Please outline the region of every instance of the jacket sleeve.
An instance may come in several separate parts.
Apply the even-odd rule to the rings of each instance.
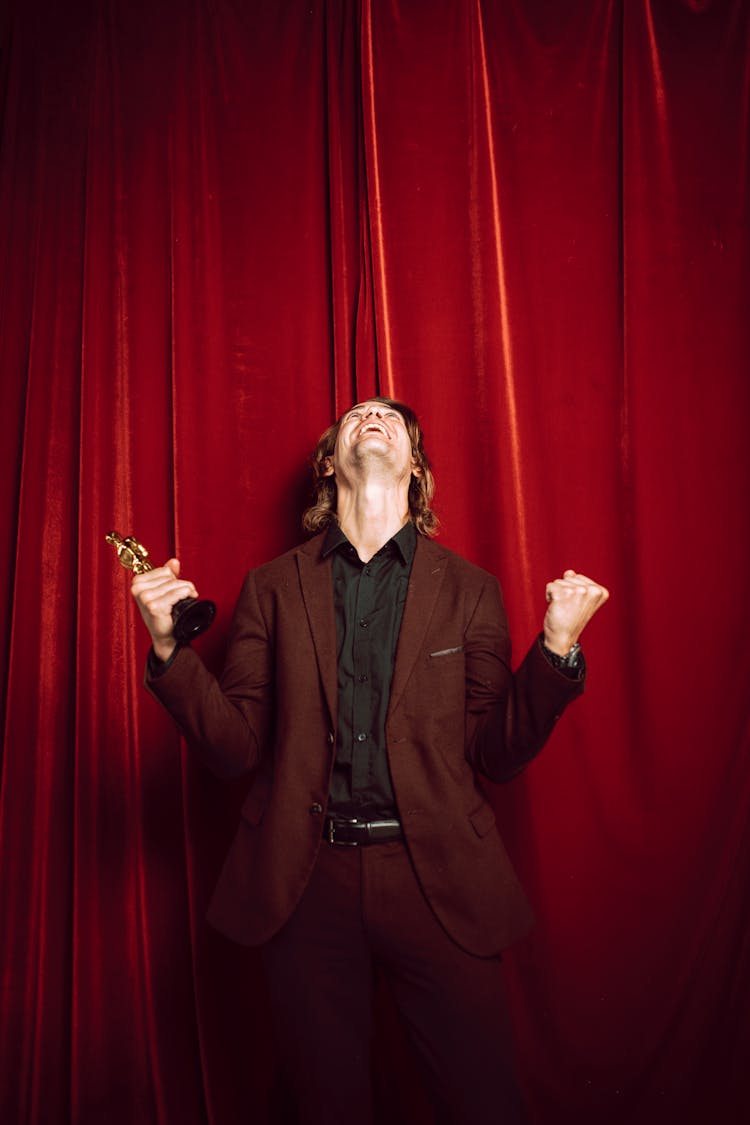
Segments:
[[[552,666],[543,653],[540,642],[536,639],[516,673],[511,671],[511,655],[507,621],[499,585],[494,578],[487,577],[465,634],[466,719],[466,738],[467,756],[477,770],[493,781],[502,782],[514,777],[541,750],[566,706],[584,690],[584,679],[574,680]]]
[[[250,573],[245,580],[232,622],[226,662],[221,678],[217,679],[206,668],[199,656],[190,648],[179,649],[174,659],[160,675],[154,676],[147,667],[145,684],[149,691],[168,711],[191,746],[211,770],[223,778],[235,777],[254,769],[260,761],[272,737],[274,684],[271,637],[259,601],[254,575]]]

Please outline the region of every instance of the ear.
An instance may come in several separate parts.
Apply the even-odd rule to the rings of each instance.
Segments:
[[[411,470],[412,476],[419,480],[423,475],[423,470],[418,464],[416,457],[412,456]]]
[[[324,459],[323,464],[323,468],[322,475],[326,477],[334,475],[334,468],[333,464],[332,457],[329,456]]]

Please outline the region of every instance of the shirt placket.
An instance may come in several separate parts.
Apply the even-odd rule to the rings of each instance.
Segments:
[[[353,657],[354,682],[353,686],[352,763],[352,793],[355,801],[371,782],[372,725],[372,693],[374,686],[372,682],[372,650],[375,640],[373,626],[375,576],[373,563],[368,563],[363,567],[358,580],[355,613],[356,626],[354,632]]]

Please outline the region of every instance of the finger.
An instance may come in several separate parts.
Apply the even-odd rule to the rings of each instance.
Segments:
[[[143,584],[133,584],[131,591],[137,602],[151,610],[156,606],[166,603],[173,603],[183,597],[197,597],[198,593],[193,583],[189,581],[176,579],[168,570],[165,576]]]
[[[603,601],[607,599],[609,595],[608,590],[598,582],[584,575],[576,575],[576,578],[568,580],[576,590],[580,590],[586,598],[597,601]]]
[[[133,581],[146,583],[167,575],[171,577],[179,578],[180,574],[180,561],[174,557],[165,562],[162,566],[156,567],[134,574]]]
[[[546,587],[547,601],[571,596],[586,588],[586,584],[577,578],[558,578],[547,583]]]
[[[568,577],[547,583],[545,590],[546,599],[548,603],[557,602],[558,604],[573,599],[579,604],[590,603],[598,607],[610,597],[607,588],[583,575],[576,574],[575,577]]]
[[[170,559],[164,566],[156,568],[139,575],[134,576],[131,587],[135,596],[139,596],[144,591],[161,588],[179,579],[180,565],[178,559]],[[182,579],[181,581],[185,582],[190,580]]]
[[[592,580],[588,578],[584,575],[576,572],[565,572],[564,578],[558,580],[565,585],[569,585],[575,588],[585,588],[592,584]]]
[[[156,604],[161,600],[173,598],[177,596],[197,596],[193,584],[185,580],[175,579],[171,572],[167,572],[168,576],[153,580],[147,583],[134,583],[131,587],[131,592],[138,605],[150,606]]]
[[[164,563],[163,566],[153,568],[138,577],[156,579],[166,577],[171,578],[180,578],[180,564],[179,560],[175,558],[171,558]]]
[[[148,591],[139,599],[147,606],[166,604],[172,604],[185,597],[197,597],[197,591],[193,582],[174,580],[156,588]]]
[[[570,587],[578,589],[585,589],[593,596],[597,596],[602,592],[606,598],[609,592],[599,583],[584,574],[579,573],[572,570],[565,570],[563,578],[555,581],[563,588]]]
[[[564,579],[571,582],[575,585],[585,586],[590,591],[592,595],[596,595],[600,592],[604,594],[605,598],[609,596],[608,590],[595,580],[584,574],[569,570],[564,571]]]
[[[178,576],[169,566],[165,565],[134,575],[133,580],[133,584],[140,586],[148,586],[162,581],[166,578],[171,580]]]

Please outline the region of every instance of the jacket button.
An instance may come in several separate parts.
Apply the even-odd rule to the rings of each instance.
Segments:
[[[311,805],[309,811],[311,815],[320,815],[323,811],[323,807],[321,803],[316,802]]]
[[[335,737],[333,732],[329,732],[327,738],[329,744],[333,744],[334,743],[334,739]]]

